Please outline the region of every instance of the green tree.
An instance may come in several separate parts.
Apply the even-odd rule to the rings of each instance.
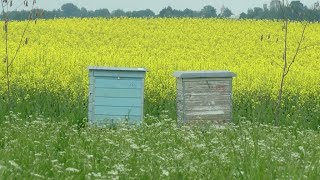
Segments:
[[[169,6],[165,8],[160,11],[159,16],[162,17],[173,17],[173,9]]]
[[[232,12],[229,8],[225,8],[221,15],[221,17],[230,17],[234,14]]]
[[[88,12],[86,8],[82,7],[80,11],[81,11],[81,17],[87,17],[88,16]]]
[[[194,11],[190,9],[186,8],[183,12],[183,16],[186,17],[196,17],[197,16],[197,12]]]
[[[93,14],[94,14],[94,17],[110,17],[111,14],[110,13],[108,9],[97,9],[99,10],[95,10]]]
[[[123,9],[118,9],[113,11],[112,10],[111,16],[114,17],[126,17],[126,15],[125,11],[121,10]]]
[[[209,5],[205,6],[204,6],[200,12],[202,17],[207,18],[217,17],[217,12],[215,8]]]
[[[64,16],[69,17],[80,17],[81,15],[81,10],[75,5],[71,3],[67,3],[63,5],[62,4],[61,9],[62,11]]]
[[[130,12],[132,11],[126,12],[126,13],[128,17],[136,17],[140,18],[147,17],[151,17],[155,16],[155,14],[152,10],[148,9],[145,10],[135,11]]]

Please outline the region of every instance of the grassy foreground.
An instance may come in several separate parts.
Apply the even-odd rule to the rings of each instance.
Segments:
[[[22,178],[29,179],[112,179],[156,179],[160,178],[177,179],[317,179],[320,172],[320,137],[319,130],[300,130],[292,126],[286,127],[274,127],[270,125],[253,124],[245,120],[237,125],[230,125],[224,129],[216,129],[212,128],[204,129],[185,127],[178,128],[167,116],[161,116],[160,122],[138,127],[129,127],[123,124],[116,127],[103,129],[91,127],[80,128],[67,121],[56,121],[39,117],[30,117],[29,121],[19,119],[19,115],[10,114],[0,127],[0,179]],[[147,117],[155,122],[154,117]]]

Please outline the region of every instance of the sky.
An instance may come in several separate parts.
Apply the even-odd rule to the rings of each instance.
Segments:
[[[79,8],[84,7],[89,10],[101,9],[102,8],[107,8],[110,12],[117,9],[121,9],[127,11],[150,9],[158,15],[159,11],[165,7],[170,6],[175,9],[182,10],[188,8],[194,10],[201,10],[202,7],[206,5],[210,5],[216,8],[219,13],[222,6],[228,7],[234,14],[238,15],[242,12],[247,12],[247,8],[261,7],[265,4],[269,4],[271,0],[37,0],[37,7],[43,9],[49,10],[58,9],[65,3],[72,3],[78,6]],[[317,0],[300,0],[305,6],[311,7]],[[16,5],[24,1],[22,0],[13,0]],[[33,0],[29,0],[30,2]]]

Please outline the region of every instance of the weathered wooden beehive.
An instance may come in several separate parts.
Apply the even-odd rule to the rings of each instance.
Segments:
[[[233,73],[228,71],[181,71],[173,73],[177,80],[177,114],[179,123],[196,124],[210,123],[217,124],[221,124],[225,122],[230,122],[232,118],[232,78],[237,75]]]
[[[98,125],[114,123],[118,122],[121,120],[127,120],[131,124],[138,124],[142,122],[143,118],[144,90],[144,82],[146,71],[146,69],[140,68],[121,68],[99,67],[89,67],[89,110],[88,115],[89,123]]]

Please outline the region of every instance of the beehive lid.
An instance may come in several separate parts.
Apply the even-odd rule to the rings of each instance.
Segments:
[[[130,68],[114,67],[104,67],[92,66],[87,68],[90,70],[95,70],[110,71],[138,71],[147,72],[147,70],[143,68]]]
[[[231,78],[236,76],[236,74],[232,72],[223,70],[218,70],[216,71],[175,71],[173,75],[178,78]]]

